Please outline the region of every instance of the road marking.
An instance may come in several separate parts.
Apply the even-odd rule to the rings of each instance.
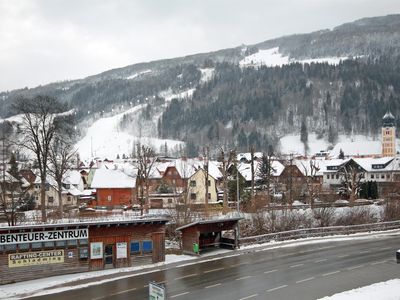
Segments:
[[[359,252],[361,254],[365,253],[369,253],[371,251],[367,250],[364,250]]]
[[[352,267],[346,269],[350,271],[351,270],[353,270],[359,268],[364,267],[364,265],[357,265],[359,266],[356,266]]]
[[[379,261],[371,263],[371,265],[373,265],[382,264],[387,262],[387,260],[382,260],[384,261]]]
[[[266,291],[268,292],[271,292],[277,290],[287,287],[289,285],[283,285],[273,288],[270,289]]]
[[[313,277],[309,277],[311,278],[307,278],[302,280],[296,281],[296,283],[300,283],[312,280],[315,278]]]
[[[157,282],[157,284],[166,284],[167,282],[167,280],[163,280],[165,281]]]
[[[142,286],[145,288],[149,286],[148,284],[146,285]]]
[[[225,269],[222,267],[220,268],[218,268],[210,270],[205,271],[202,273],[208,273],[217,271]]]
[[[238,278],[235,280],[240,280],[247,279],[253,276],[245,276],[243,277]]]
[[[170,298],[173,298],[181,296],[188,294],[190,293],[188,292],[184,292],[182,293],[170,296]]]
[[[266,274],[272,273],[278,271],[278,269],[273,269],[275,270],[272,270],[264,272]]]
[[[174,279],[177,280],[184,279],[185,278],[192,277],[197,275],[197,273],[193,273],[195,274],[191,274],[184,276],[176,278]]]
[[[380,250],[389,250],[393,248],[390,247],[385,247],[383,248],[378,249]]]
[[[319,250],[328,249],[334,248],[334,246],[326,246],[324,247],[320,247],[318,248]]]
[[[340,255],[336,257],[341,258],[347,257],[350,255],[348,254],[343,254],[345,255]]]
[[[290,266],[290,268],[294,268],[299,267],[305,265],[303,264],[298,264]]]
[[[337,271],[335,271],[323,274],[322,276],[327,276],[339,273],[341,271],[339,270]]]
[[[326,259],[319,259],[321,260],[317,260],[313,263],[318,263],[323,262],[328,260]]]
[[[218,286],[222,285],[220,284],[222,283],[218,283],[213,285],[207,286],[205,287],[206,289],[211,288]]]
[[[258,296],[258,294],[254,294],[243,298],[238,299],[240,300],[243,300],[253,298]]]

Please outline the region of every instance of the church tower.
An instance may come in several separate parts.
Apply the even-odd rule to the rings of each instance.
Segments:
[[[395,156],[396,154],[396,132],[395,119],[393,115],[388,111],[384,116],[383,118],[382,133],[382,156],[386,157],[387,156]]]

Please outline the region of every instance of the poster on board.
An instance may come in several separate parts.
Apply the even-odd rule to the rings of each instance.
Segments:
[[[103,257],[103,243],[101,242],[94,242],[90,244],[90,258],[93,259],[102,259]]]
[[[127,243],[125,242],[118,242],[117,244],[116,242],[116,247],[117,251],[116,256],[117,259],[126,258],[127,258]]]
[[[152,300],[166,300],[166,294],[165,287],[162,285],[158,284],[154,282],[149,282],[149,299]]]

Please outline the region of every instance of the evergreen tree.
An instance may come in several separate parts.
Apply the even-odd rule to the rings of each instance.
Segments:
[[[339,154],[338,158],[340,159],[344,159],[345,157],[344,153],[342,149],[341,148]]]
[[[18,169],[18,164],[16,160],[16,158],[14,152],[11,153],[10,162],[9,160],[10,167],[8,171],[14,178],[19,179],[20,177]]]

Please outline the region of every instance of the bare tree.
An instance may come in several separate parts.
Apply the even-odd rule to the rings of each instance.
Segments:
[[[47,222],[46,209],[46,204],[45,200],[46,194],[46,180],[48,168],[48,162],[50,149],[56,130],[56,128],[54,124],[55,114],[60,111],[60,105],[54,98],[46,96],[38,96],[32,99],[18,98],[15,104],[15,108],[18,112],[23,114],[22,125],[23,143],[22,141],[21,146],[29,150],[34,154],[37,161],[41,183],[40,188],[40,199],[42,222]]]
[[[273,160],[271,156],[265,153],[263,153],[262,159],[257,169],[257,175],[261,178],[260,183],[265,186],[265,188],[267,192],[267,202],[269,206],[270,200],[270,192],[271,184],[273,180],[273,175],[275,171],[275,170],[272,165],[273,164]]]
[[[318,168],[315,161],[313,160],[309,160],[308,162],[308,166],[301,162],[302,167],[304,171],[304,174],[306,178],[306,186],[307,194],[309,197],[311,209],[315,208],[314,207],[314,203],[315,193],[314,184]]]
[[[49,153],[49,160],[50,164],[48,169],[49,173],[54,179],[57,182],[59,206],[59,211],[61,219],[63,215],[63,207],[62,194],[63,180],[65,175],[67,171],[71,169],[73,165],[73,161],[77,151],[73,149],[73,146],[71,142],[67,140],[59,138],[56,138],[53,144],[51,145]]]
[[[343,165],[338,171],[341,177],[343,187],[345,188],[347,193],[349,194],[350,206],[353,206],[359,192],[361,188],[361,182],[365,175],[365,170],[360,166],[352,159],[351,159]]]
[[[141,208],[141,215],[143,215],[143,210],[145,209],[147,213],[149,206],[149,194],[150,176],[153,166],[157,159],[154,150],[150,147],[142,145],[142,146],[138,145],[136,154],[137,158],[137,162],[136,163],[138,171],[137,179],[139,199],[140,204]]]
[[[223,193],[224,191],[223,198],[223,214],[227,213],[228,209],[228,195],[229,191],[228,186],[228,170],[233,162],[235,162],[236,158],[236,154],[235,150],[230,150],[227,159],[223,146],[222,148],[221,146],[220,151],[219,161],[223,163],[221,168],[222,172],[222,177]]]
[[[254,158],[255,149],[254,146],[250,146],[250,151],[251,163],[250,161],[251,167],[251,201],[253,200],[254,194],[255,176]]]
[[[209,190],[209,148],[208,146],[204,148],[204,165],[205,183],[205,215],[208,216],[209,210],[209,196],[208,198]]]

